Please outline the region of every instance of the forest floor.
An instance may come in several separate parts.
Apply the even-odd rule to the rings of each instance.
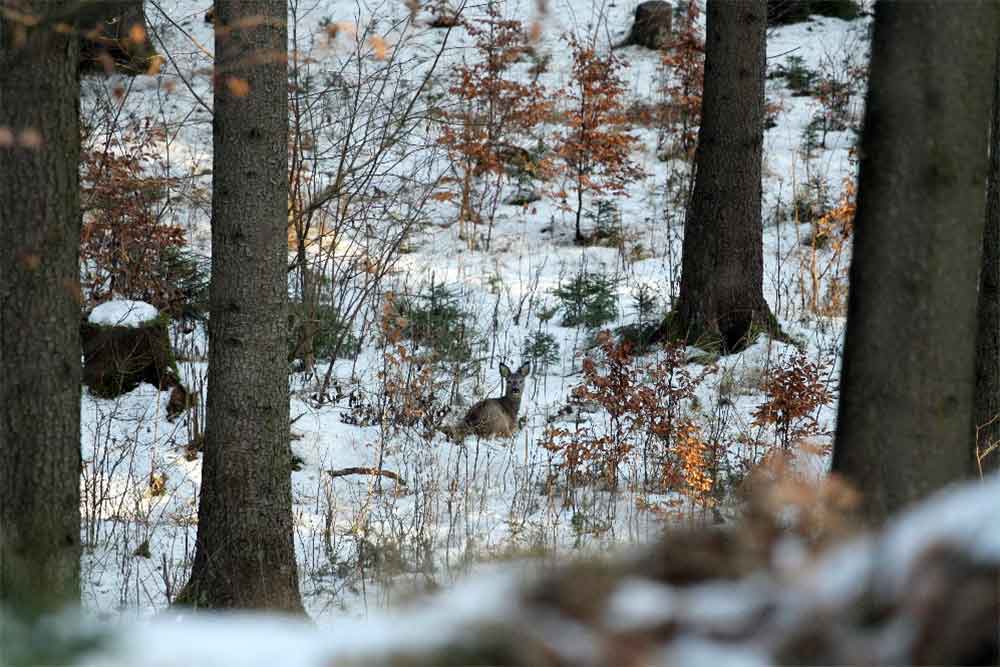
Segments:
[[[427,196],[447,187],[450,163],[429,128],[410,137],[407,152],[364,188],[367,194],[397,188],[377,215],[346,231],[330,261],[346,266],[383,250],[394,220],[406,217],[419,203],[399,195],[405,175],[420,201],[419,222],[405,236],[389,271],[354,319],[357,354],[292,376],[292,450],[302,464],[292,473],[296,544],[303,598],[310,615],[321,624],[387,607],[422,591],[437,589],[492,561],[540,557],[547,560],[625,549],[651,541],[666,523],[724,522],[739,513],[737,487],[782,442],[783,434],[755,417],[777,372],[812,363],[819,381],[835,397],[841,358],[848,250],[832,243],[816,247],[809,209],[834,210],[855,167],[851,157],[864,89],[854,92],[823,133],[824,101],[791,90],[789,77],[808,71],[831,82],[866,64],[869,20],[817,19],[768,31],[768,94],[775,125],[766,131],[764,191],[764,294],[792,343],[761,338],[743,352],[722,358],[690,347],[676,371],[703,378],[678,408],[711,449],[711,492],[696,497],[685,488],[648,482],[659,473],[646,457],[648,434],[624,431],[599,406],[571,401],[587,356],[603,361],[592,329],[561,325],[564,312],[554,290],[584,273],[608,277],[614,313],[601,329],[659,321],[678,292],[683,228],[682,192],[690,169],[684,159],[660,160],[663,129],[637,124],[634,159],[646,173],[621,195],[585,198],[586,230],[609,224],[619,233],[611,248],[573,244],[573,212],[550,195],[525,207],[499,205],[493,224],[478,225],[461,239],[454,198]],[[203,407],[168,422],[166,394],[146,385],[113,401],[82,394],[84,604],[100,614],[143,617],[164,609],[189,572],[196,528],[201,457],[187,448],[204,428]],[[84,82],[83,115],[97,125],[112,114],[121,127],[162,127],[145,167],[179,182],[166,219],[182,226],[191,249],[208,257],[212,156],[210,105],[212,30],[203,20],[204,6],[179,0],[146,3],[157,46],[170,57],[157,76],[90,78]],[[360,89],[367,80],[388,80],[410,91],[431,68],[445,31],[409,24],[404,3],[359,6],[348,0],[299,2],[292,46],[303,55],[301,65],[325,91]],[[563,33],[596,34],[600,50],[621,39],[631,23],[632,5],[555,0],[543,16],[531,5],[506,4],[502,13],[541,27],[533,57],[514,68],[521,81],[532,81],[532,66],[547,63],[538,80],[554,89],[567,84],[572,64]],[[500,395],[499,361],[514,367],[533,359],[520,412],[525,422],[513,439],[451,443],[418,422],[405,424],[406,397],[432,395],[438,408],[460,397],[445,421],[455,421],[475,399]],[[462,362],[429,363],[411,342],[394,340],[383,319],[386,291],[425,304],[432,294],[465,313]],[[620,437],[631,449],[619,462],[616,487],[595,475],[566,476],[564,452],[543,448],[553,426],[583,438]],[[797,471],[817,476],[825,470],[835,417],[835,399],[796,419]],[[627,107],[638,108],[663,100],[660,54],[634,46],[620,50]],[[178,325],[173,331],[183,380],[203,399],[207,371],[203,328],[185,334]],[[421,100],[442,100],[455,65],[476,58],[469,35],[456,27]],[[395,471],[407,484],[369,476],[331,477],[327,471],[355,466]],[[328,26],[375,26],[367,57],[352,57],[352,31]],[[313,108],[311,122],[349,103],[340,97]],[[663,361],[662,350],[636,358],[636,369]],[[359,284],[332,278],[329,289],[356,290]],[[315,140],[336,150],[333,129]],[[365,110],[371,124],[381,105]]]

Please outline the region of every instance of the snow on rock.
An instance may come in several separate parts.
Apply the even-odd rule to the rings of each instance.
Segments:
[[[112,300],[99,305],[89,314],[88,321],[92,324],[102,326],[136,327],[156,318],[159,314],[157,309],[149,303],[131,300]]]

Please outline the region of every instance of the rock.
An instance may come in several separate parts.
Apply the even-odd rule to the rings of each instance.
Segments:
[[[457,13],[444,11],[436,14],[432,17],[428,23],[428,27],[436,29],[449,29],[461,25],[461,19]]]
[[[807,21],[811,15],[817,15],[852,20],[858,17],[860,13],[860,8],[856,0],[767,0],[767,22],[769,26],[784,25]]]
[[[464,4],[460,4],[459,7],[455,7],[450,0],[435,0],[431,3],[424,3],[422,9],[428,12],[430,15],[427,21],[428,28],[439,29],[448,29],[458,27],[463,24],[463,19],[461,15]],[[422,8],[420,2],[412,2],[412,0],[408,0],[406,4],[413,11],[418,11]]]
[[[80,333],[84,360],[83,381],[94,395],[104,398],[112,398],[130,391],[143,381],[162,389],[180,387],[170,412],[174,413],[188,402],[187,393],[180,384],[167,328],[167,318],[155,316],[156,308],[140,302],[115,301],[100,305],[81,326]],[[148,316],[150,311],[155,315],[151,320]],[[141,306],[130,306],[126,304],[141,304]]]
[[[534,188],[521,186],[515,192],[502,201],[505,205],[518,206],[525,206],[541,199],[540,193]]]
[[[619,48],[631,45],[636,45],[655,50],[665,47],[671,32],[673,8],[671,3],[664,0],[648,0],[636,6],[634,23],[626,39],[612,48]]]

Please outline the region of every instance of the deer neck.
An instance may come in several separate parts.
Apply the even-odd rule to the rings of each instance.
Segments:
[[[499,399],[499,401],[506,412],[512,416],[516,417],[521,403],[521,396],[520,394],[516,396],[505,395]]]

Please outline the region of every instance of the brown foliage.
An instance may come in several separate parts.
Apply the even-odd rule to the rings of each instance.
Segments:
[[[677,155],[689,161],[693,161],[701,118],[704,72],[705,49],[704,38],[700,24],[701,4],[699,0],[688,0],[675,35],[662,51],[661,66],[664,71],[665,81],[661,89],[664,99],[662,120],[665,136],[661,138],[661,149],[665,149],[670,155]]]
[[[431,440],[446,412],[437,402],[434,380],[435,365],[413,355],[404,342],[408,321],[400,315],[394,293],[386,293],[379,326],[382,338],[382,367],[378,372],[378,385],[381,389],[376,395],[366,395],[358,388],[347,395],[350,412],[341,415],[343,423],[362,426],[379,425],[392,429],[401,428],[416,428],[424,439]]]
[[[599,334],[599,360],[588,356],[583,363],[584,381],[572,391],[572,401],[577,404],[594,403],[608,414],[608,428],[600,432],[591,426],[580,427],[574,432],[558,427],[547,427],[541,446],[563,457],[560,466],[571,476],[584,471],[601,476],[612,487],[617,485],[620,465],[636,448],[640,446],[646,485],[678,490],[697,502],[705,504],[714,485],[712,470],[716,453],[705,440],[696,421],[682,412],[685,404],[695,397],[696,388],[716,369],[708,366],[695,376],[687,369],[684,350],[680,347],[667,347],[658,363],[647,366],[638,366],[628,341],[617,343],[607,331]]]
[[[567,128],[558,139],[556,152],[563,162],[576,194],[576,241],[584,241],[580,228],[584,194],[624,194],[627,184],[643,176],[643,170],[629,158],[638,140],[627,132],[627,117],[624,111],[624,83],[618,73],[624,63],[612,53],[605,56],[599,56],[593,45],[584,44],[572,35],[566,38],[573,55],[572,79],[562,94],[568,101],[564,123]]]
[[[458,110],[449,115],[440,140],[461,170],[459,223],[481,222],[479,211],[495,209],[501,185],[506,176],[511,153],[524,154],[516,146],[517,139],[524,137],[548,116],[553,106],[537,79],[524,84],[510,75],[510,68],[532,48],[520,21],[503,19],[495,5],[489,4],[485,18],[474,20],[462,20],[467,32],[474,39],[480,60],[475,65],[463,64],[455,68],[454,80],[449,92],[458,99]],[[487,207],[474,200],[476,179],[492,179],[483,196]],[[531,168],[545,170],[544,162]]]
[[[110,134],[101,147],[95,147],[85,140],[81,156],[81,201],[84,218],[81,234],[81,282],[88,305],[92,306],[117,296],[146,301],[161,309],[169,309],[179,297],[162,264],[163,254],[184,248],[185,241],[182,229],[163,221],[161,202],[165,190],[172,185],[172,179],[149,176],[143,164],[156,157],[156,145],[162,138],[163,131],[148,118],[128,127],[120,134]]]
[[[846,313],[846,305],[850,247],[853,235],[857,198],[857,187],[854,178],[844,178],[842,193],[836,205],[821,215],[813,224],[813,232],[808,242],[809,250],[802,258],[801,266],[804,279],[800,279],[805,307],[820,315],[837,316]]]
[[[777,443],[786,451],[790,450],[792,442],[820,434],[815,414],[819,408],[830,403],[834,399],[822,378],[827,366],[822,362],[816,363],[809,361],[805,354],[799,352],[787,360],[783,366],[776,369],[766,379],[764,387],[766,398],[753,413],[755,425],[773,427]]]

